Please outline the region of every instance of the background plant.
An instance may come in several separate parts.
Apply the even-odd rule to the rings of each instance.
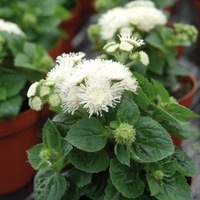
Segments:
[[[32,43],[28,41],[25,34],[14,24],[10,22],[6,22],[1,19],[0,24],[1,24],[0,33],[0,47],[1,51],[0,56],[0,77],[1,75],[0,84],[0,119],[14,118],[23,110],[28,108],[28,106],[26,94],[29,86],[34,82],[43,78],[46,72],[52,67],[53,63],[52,59],[49,56],[45,49],[38,44]]]
[[[187,120],[198,116],[190,110],[178,104],[175,99],[171,98],[165,88],[158,82],[154,80],[149,80],[137,72],[131,73],[126,63],[127,54],[137,53],[133,44],[130,51],[130,43],[125,45],[123,40],[117,47],[116,58],[121,58],[117,62],[106,59],[104,54],[99,58],[88,60],[84,60],[84,53],[70,54],[64,54],[56,59],[57,65],[47,75],[47,79],[33,84],[29,89],[28,94],[30,105],[33,109],[40,110],[43,104],[48,102],[53,110],[58,112],[52,120],[48,120],[43,129],[43,142],[28,151],[29,161],[38,172],[34,180],[35,199],[80,199],[83,195],[93,200],[98,199],[110,200],[114,197],[120,199],[160,199],[187,200],[192,199],[190,188],[185,177],[192,176],[196,173],[196,164],[183,151],[173,146],[169,131],[183,138],[189,138],[198,137],[199,133],[193,128]],[[142,40],[134,43],[142,45]]]
[[[178,56],[178,47],[183,46],[187,47],[196,41],[198,32],[194,26],[188,24],[176,23],[170,25],[167,21],[168,19],[162,11],[157,9],[151,1],[132,1],[124,6],[126,7],[114,8],[99,16],[96,24],[91,24],[88,30],[88,35],[93,44],[96,49],[101,49],[108,41],[119,43],[118,35],[120,34],[126,36],[127,40],[132,37],[143,38],[146,44],[145,46],[141,46],[141,50],[145,51],[149,56],[150,63],[147,68],[143,68],[142,71],[143,75],[154,78],[159,81],[172,93],[177,92],[181,87],[177,76],[186,76],[189,72],[180,63],[177,58]],[[133,65],[132,67],[135,69],[140,67]],[[112,24],[108,22],[112,20]]]
[[[10,21],[17,24],[26,34],[28,38],[28,40],[34,42],[38,43],[46,49],[50,50],[49,49],[53,48],[58,41],[64,34],[59,27],[62,20],[70,18],[71,15],[69,10],[63,7],[58,0],[46,0],[42,1],[38,0],[29,0],[23,1],[19,0],[11,1],[2,0],[0,3],[0,17],[6,20],[6,21]]]

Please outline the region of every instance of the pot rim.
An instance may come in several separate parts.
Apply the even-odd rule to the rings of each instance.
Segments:
[[[191,91],[187,93],[187,94],[182,97],[178,99],[178,102],[186,101],[185,100],[193,95],[194,95],[198,88],[198,83],[196,77],[191,73],[187,76],[184,77],[186,78],[192,83],[192,87]]]
[[[25,111],[20,113],[16,118],[12,119],[4,120],[0,121],[0,138],[2,137],[6,137],[12,134],[14,134],[21,131],[26,129],[31,126],[35,125],[39,118],[39,112],[35,111],[31,109],[29,109]]]

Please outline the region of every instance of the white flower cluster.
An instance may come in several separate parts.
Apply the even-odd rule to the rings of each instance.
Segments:
[[[98,20],[98,24],[100,28],[100,34],[101,38],[105,40],[109,40],[113,38],[117,32],[121,33],[125,31],[129,31],[135,27],[139,30],[144,32],[148,32],[158,25],[162,25],[166,24],[167,20],[167,19],[163,12],[155,7],[154,3],[146,0],[140,0],[132,2],[131,2],[125,5],[125,7],[118,7],[107,11],[106,13],[102,14]]]
[[[12,34],[24,36],[25,35],[23,31],[21,30],[17,24],[3,20],[4,19],[0,19],[0,31],[4,31],[9,33]]]
[[[101,115],[103,110],[104,111],[108,112],[109,107],[114,107],[120,102],[123,92],[127,90],[136,93],[138,86],[137,80],[134,78],[128,68],[121,64],[110,60],[106,60],[94,59],[88,60],[82,59],[85,54],[81,52],[74,54],[64,54],[60,56],[56,59],[57,64],[47,75],[47,79],[42,81],[42,85],[46,87],[53,85],[54,89],[53,93],[57,95],[58,93],[61,100],[61,107],[63,111],[73,114],[79,107],[82,107],[88,111],[90,116],[93,114]],[[40,90],[43,95],[39,95],[40,97],[48,95],[51,96],[51,102],[57,106],[56,99],[58,99],[57,96],[50,94],[46,94],[42,89],[37,87],[41,87],[40,83],[34,83],[29,89],[28,93],[28,97],[32,98],[37,103],[39,102],[36,96],[37,91]],[[30,106],[33,108],[40,108],[40,105],[32,105],[35,103],[31,100]]]

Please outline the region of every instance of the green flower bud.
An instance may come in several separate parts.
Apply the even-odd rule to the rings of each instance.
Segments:
[[[153,172],[153,175],[156,180],[162,180],[164,176],[164,174],[161,170],[157,170]]]
[[[47,149],[42,149],[39,154],[39,157],[44,160],[49,160],[51,158],[52,154],[51,150]]]
[[[32,27],[36,25],[37,24],[37,20],[36,16],[31,13],[27,12],[29,13],[25,13],[22,19],[22,20],[26,27]]]
[[[119,48],[123,51],[129,52],[135,47],[133,45],[127,42],[122,41],[120,44]]]
[[[40,111],[41,110],[43,105],[42,100],[37,96],[35,96],[29,99],[29,105],[33,110]]]
[[[61,105],[61,99],[59,95],[60,94],[55,93],[53,95],[52,93],[49,97],[49,103],[51,107],[57,107]]]
[[[136,137],[136,131],[133,126],[126,123],[121,123],[117,129],[112,133],[114,133],[114,137],[117,144],[120,144],[129,146],[136,140],[135,135]]]
[[[51,88],[47,86],[43,85],[40,87],[40,89],[39,93],[40,97],[44,97],[50,94],[51,92]]]
[[[49,69],[52,63],[52,59],[47,55],[44,56],[40,59],[39,64],[42,68]]]
[[[117,51],[119,47],[119,46],[120,45],[115,42],[111,42],[107,44],[102,48],[107,52],[109,53],[113,53]]]
[[[35,96],[38,89],[38,86],[41,84],[38,82],[36,82],[32,84],[29,88],[27,93],[27,97],[29,98]]]
[[[146,52],[142,51],[140,51],[139,54],[140,58],[140,62],[144,65],[147,66],[149,63],[149,58]]]

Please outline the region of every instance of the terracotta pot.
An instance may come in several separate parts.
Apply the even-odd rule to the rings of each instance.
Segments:
[[[80,3],[81,1],[82,10],[82,14],[85,15],[91,15],[91,14],[96,12],[94,5],[95,1],[96,0],[81,0]]]
[[[27,154],[26,151],[36,145],[38,141],[38,137],[37,136],[38,132],[38,128],[39,112],[34,111],[30,109],[22,113],[13,120],[8,120],[0,121],[0,156],[1,160],[0,169],[0,195],[10,193],[15,191],[21,188],[29,183],[32,179],[35,172],[31,166],[28,162]]]
[[[60,55],[61,53],[62,55],[62,39],[51,49],[50,49],[48,53],[49,53],[49,54],[53,59],[53,60],[57,59],[55,58]]]
[[[191,105],[193,101],[193,100],[198,88],[198,83],[196,77],[194,75],[190,74],[189,76],[182,77],[182,79],[186,82],[187,82],[191,85],[191,89],[187,94],[182,97],[178,99],[178,103],[184,106],[189,108]]]

